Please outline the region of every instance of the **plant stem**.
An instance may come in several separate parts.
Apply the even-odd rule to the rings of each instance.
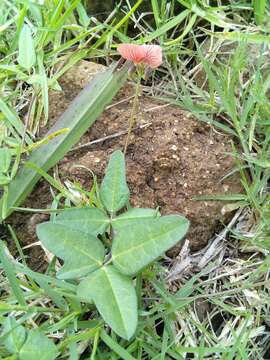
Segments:
[[[126,154],[126,152],[129,142],[132,130],[133,127],[136,120],[136,115],[138,107],[138,102],[140,89],[141,77],[138,73],[138,76],[135,91],[135,97],[134,97],[132,109],[129,121],[128,133],[126,139],[124,149],[124,154]]]
[[[136,290],[138,306],[138,309],[141,309],[142,305],[142,273],[140,273],[137,275],[136,282]]]

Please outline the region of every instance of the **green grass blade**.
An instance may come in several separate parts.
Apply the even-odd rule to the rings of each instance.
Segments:
[[[127,360],[134,360],[136,359],[132,356],[121,346],[111,337],[103,330],[102,330],[100,334],[100,337],[104,342],[110,348],[122,358],[122,359]]]
[[[31,67],[35,65],[36,61],[36,55],[35,51],[34,42],[29,26],[25,25],[22,30],[20,34],[19,43],[19,52],[18,61],[21,66],[27,70],[30,70]]]
[[[215,37],[226,40],[242,42],[257,44],[264,44],[262,43],[269,44],[270,42],[270,36],[268,35],[261,34],[257,33],[251,33],[238,31],[226,32],[211,32],[205,29],[204,28],[204,32]]]
[[[242,194],[229,194],[223,195],[217,194],[215,195],[207,195],[197,196],[193,197],[194,200],[205,201],[212,201],[210,200],[217,201],[245,201],[247,200],[247,196]]]
[[[63,158],[64,156],[89,128],[102,112],[106,105],[111,101],[113,97],[121,87],[125,81],[128,74],[129,64],[127,64],[119,71],[113,67],[102,73],[97,75],[74,100],[52,128],[51,128],[46,137],[64,128],[68,128],[69,132],[54,138],[47,144],[33,151],[28,160],[45,171],[47,171]],[[27,197],[40,177],[40,174],[24,165],[19,171],[17,175],[10,184],[8,194],[6,201],[7,210],[6,214],[1,213],[0,222],[13,211],[12,207],[20,205],[23,200]],[[3,210],[3,198],[0,201],[0,209]]]
[[[256,23],[259,25],[263,23],[265,15],[266,4],[266,0],[253,0],[254,15],[255,17]]]
[[[21,306],[27,306],[27,304],[25,300],[24,295],[18,283],[12,264],[11,264],[5,251],[5,247],[2,241],[0,241],[0,259],[2,266],[5,271],[10,284],[12,290],[18,302]]]
[[[190,12],[189,10],[185,10],[182,12],[177,16],[173,18],[169,21],[153,32],[151,33],[147,36],[143,38],[143,42],[150,42],[159,37],[165,34],[170,30],[176,26],[177,26],[187,17]]]
[[[161,23],[160,15],[159,4],[157,0],[151,0],[152,9],[156,25],[156,27],[159,27],[160,21]]]
[[[191,30],[197,19],[197,15],[195,14],[193,14],[190,19],[183,31],[181,35],[175,39],[169,41],[164,44],[166,45],[174,45],[180,42]]]
[[[10,130],[14,135],[16,138],[17,136],[19,140],[18,134],[23,134],[24,132],[24,126],[20,119],[19,118],[11,109],[7,103],[2,99],[4,98],[0,98],[0,114],[2,113],[7,121],[7,125]],[[26,140],[27,145],[31,143],[31,141],[28,135],[27,135],[25,140]]]
[[[104,43],[106,42],[108,38],[112,37],[115,32],[119,29],[125,24],[140,5],[143,1],[144,0],[138,0],[126,15],[115,25],[110,27],[110,31],[106,32],[105,30],[102,35],[97,41],[91,48],[91,50],[95,49],[99,47]]]
[[[46,124],[48,120],[49,114],[49,108],[48,89],[48,81],[46,73],[43,62],[43,53],[41,52],[38,56],[38,65],[40,77],[41,87],[41,93],[43,102],[44,114],[45,119],[44,124]]]

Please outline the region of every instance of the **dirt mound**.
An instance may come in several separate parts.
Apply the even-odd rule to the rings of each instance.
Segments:
[[[139,112],[137,118],[137,129],[132,135],[126,156],[127,170],[127,177],[131,193],[131,202],[132,206],[149,207],[160,207],[161,213],[166,214],[177,212],[186,216],[191,222],[191,226],[188,236],[193,249],[198,249],[205,245],[218,229],[225,219],[221,212],[224,203],[214,201],[194,201],[194,196],[233,193],[239,192],[240,186],[239,180],[235,177],[220,181],[234,166],[233,158],[225,154],[231,151],[229,137],[218,133],[211,127],[198,121],[189,113],[171,105],[165,104],[145,96],[141,96]],[[85,170],[74,168],[74,165],[82,165],[92,170],[101,179],[109,156],[114,149],[123,149],[126,135],[119,135],[122,131],[127,130],[132,101],[133,90],[132,85],[127,85],[122,89],[113,102],[92,127],[82,138],[80,144],[84,144],[110,135],[117,134],[115,138],[108,139],[80,150],[69,153],[59,165],[59,173],[62,180],[69,178],[80,182],[86,189],[90,188],[91,178]],[[50,126],[89,80],[93,74],[101,69],[98,65],[83,61],[65,74],[60,81],[63,92],[50,92]],[[18,214],[10,221],[15,222],[21,240],[26,239],[27,242],[35,241],[35,223],[40,220],[36,215],[32,216],[28,214]],[[27,205],[33,207],[49,206],[51,199],[47,186],[44,182],[40,182],[31,196],[27,201]],[[172,253],[177,253],[180,247],[176,247]]]

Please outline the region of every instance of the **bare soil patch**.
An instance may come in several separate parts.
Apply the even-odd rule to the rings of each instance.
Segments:
[[[159,206],[162,214],[166,214],[178,212],[186,216],[191,222],[190,230],[187,236],[193,250],[201,249],[221,226],[223,222],[228,221],[230,214],[226,216],[222,213],[223,202],[215,201],[195,201],[194,196],[233,193],[240,192],[240,181],[236,176],[230,177],[222,181],[223,177],[234,168],[234,160],[227,154],[231,151],[230,142],[230,137],[219,133],[211,127],[198,121],[189,113],[175,106],[169,105],[142,95],[140,101],[140,105],[136,127],[146,126],[133,132],[126,156],[127,174],[128,183],[131,191],[131,205],[137,207],[155,207]],[[91,177],[85,170],[74,168],[74,165],[82,165],[90,169],[101,179],[103,175],[109,155],[116,149],[123,149],[126,135],[122,135],[76,151],[71,152],[59,163],[59,175],[62,180],[67,179],[80,182],[88,191],[91,186]],[[109,107],[82,138],[80,144],[85,143],[127,130],[132,103],[133,87],[129,83],[118,94]],[[60,81],[63,92],[51,91],[50,96],[50,127],[96,72],[102,70],[101,66],[89,62],[83,61],[65,74]],[[46,217],[25,213],[16,213],[7,220],[15,225],[20,240],[27,244],[37,241],[35,234],[35,223],[42,221]],[[49,207],[52,199],[48,186],[44,181],[40,181],[24,206],[35,208],[44,208]],[[38,247],[32,247],[31,252],[31,257],[34,267],[39,267],[42,255]],[[181,243],[169,253],[174,256],[178,254]]]

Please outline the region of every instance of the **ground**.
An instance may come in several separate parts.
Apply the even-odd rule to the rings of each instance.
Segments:
[[[0,226],[1,337],[0,358],[36,357],[43,343],[57,347],[61,359],[94,359],[98,360],[127,359],[270,359],[269,278],[270,259],[269,212],[269,139],[270,98],[269,29],[270,2],[266,0],[236,1],[203,2],[169,0],[155,1],[132,0],[126,1],[98,0],[72,1],[31,1],[21,7],[22,1],[0,1],[0,78],[1,86],[0,109],[0,140],[2,151],[0,162],[0,182],[14,175],[15,148],[21,153],[20,166],[25,161],[26,129],[32,139],[45,139],[45,134],[94,74],[104,68],[90,61],[108,65],[120,58],[117,49],[119,43],[154,44],[162,46],[163,64],[149,75],[148,80],[144,82],[137,122],[126,156],[128,181],[131,192],[131,203],[135,206],[158,206],[163,214],[178,212],[185,214],[191,221],[190,230],[185,240],[133,279],[138,299],[139,321],[135,336],[127,341],[118,337],[99,308],[81,301],[77,294],[77,279],[63,282],[54,275],[62,261],[63,251],[55,258],[37,242],[36,225],[49,217],[39,210],[62,205],[69,200],[61,194],[41,179],[22,206],[36,209],[36,213],[16,211]],[[116,149],[123,149],[132,102],[133,88],[130,81],[110,104],[103,114],[68,154],[47,172],[67,187],[78,181],[87,191],[91,187],[92,177],[90,169],[101,179],[110,154]],[[207,202],[195,200],[198,195],[214,195],[223,193],[230,202]],[[11,343],[23,333],[25,328],[28,339],[21,349],[11,349]],[[31,330],[40,335],[41,341],[30,340]],[[48,125],[44,125],[48,107],[48,90],[50,104]],[[115,312],[109,298],[104,297],[104,304],[108,300],[112,316]],[[231,140],[234,144],[235,165],[231,155]],[[1,191],[16,192],[11,185]],[[199,119],[212,122],[213,127],[202,123]],[[64,91],[56,91],[58,80]],[[13,156],[8,171],[9,153]],[[241,192],[240,197],[227,195]],[[179,107],[168,105],[169,100]],[[119,305],[119,313],[126,308]]]
[[[228,221],[232,214],[224,214],[223,209],[224,203],[216,201],[198,201],[193,198],[197,196],[236,193],[241,190],[239,179],[235,176],[222,179],[234,168],[234,161],[229,154],[231,150],[230,137],[219,133],[211,127],[198,121],[189,113],[175,106],[169,105],[143,95],[140,98],[140,108],[137,117],[136,129],[132,135],[126,156],[127,178],[131,193],[131,205],[137,207],[159,207],[162,214],[180,213],[186,216],[191,222],[190,230],[187,236],[190,242],[192,250],[203,248],[224,222]],[[81,168],[75,168],[74,165],[81,165],[92,170],[101,180],[110,154],[117,149],[123,149],[126,135],[124,134],[71,152],[58,164],[60,179],[78,181],[88,190],[91,185],[91,177],[88,172]],[[102,115],[82,138],[79,145],[127,130],[132,103],[133,88],[132,84],[127,84],[121,91]],[[46,129],[52,125],[93,75],[98,71],[102,71],[103,67],[89,62],[83,61],[65,74],[60,81],[62,92],[50,91],[50,111],[49,124],[42,131],[42,135],[46,134]],[[8,219],[15,227],[20,240],[26,245],[36,242],[35,227],[37,223],[46,219],[46,215],[34,215],[26,213],[17,213]],[[24,206],[35,208],[43,208],[50,207],[52,199],[48,186],[45,182],[40,181]],[[38,246],[31,249],[32,265],[40,267],[42,256]],[[168,253],[175,257],[179,252],[181,243]]]

